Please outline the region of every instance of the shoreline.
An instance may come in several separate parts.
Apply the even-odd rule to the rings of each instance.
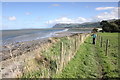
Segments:
[[[2,56],[1,62],[0,62],[2,65],[1,72],[2,70],[2,76],[6,78],[6,77],[10,78],[13,77],[14,78],[16,74],[20,75],[21,74],[22,74],[22,69],[25,67],[23,66],[27,64],[25,63],[29,61],[34,58],[36,58],[34,57],[38,55],[37,54],[41,52],[42,53],[41,51],[44,50],[48,49],[54,44],[60,40],[60,37],[71,37],[77,34],[85,34],[83,33],[72,33],[63,32],[59,33],[56,33],[56,36],[54,37],[47,38],[43,39],[30,41],[22,42],[14,44],[11,44],[3,47],[4,49],[0,54],[0,56]],[[20,71],[21,72],[19,73],[16,72],[19,72],[19,71],[15,72],[13,74],[13,76],[9,75],[11,74],[11,68],[13,71],[16,71],[17,69],[18,66],[18,70],[21,70]],[[12,54],[12,58],[11,56]]]
[[[18,42],[14,43],[10,43],[6,45],[1,46],[2,48],[1,47],[2,51],[0,51],[0,56],[2,56],[1,62],[2,61],[3,61],[7,59],[10,59],[11,57],[10,53],[13,53],[12,57],[13,55],[13,57],[18,56],[27,52],[33,51],[33,50],[42,45],[48,42],[52,42],[49,40],[52,38],[57,38],[61,37],[70,36],[74,34],[75,34],[77,33],[63,32],[57,32],[59,33],[55,33],[55,35],[47,38],[38,39],[29,41]]]
[[[10,44],[8,43],[14,44],[27,41],[30,41],[42,39],[52,37],[57,37],[62,36],[57,34],[61,33],[65,33],[62,35],[69,35],[71,32],[71,34],[74,33],[90,33],[91,30],[87,30],[86,28],[85,30],[79,29],[81,30],[75,29],[70,29],[64,28],[66,29],[60,29],[52,30],[52,32],[49,28],[47,33],[46,34],[47,29],[43,30],[45,31],[37,30],[28,30],[27,32],[24,30],[17,30],[19,31],[15,30],[14,32],[10,31],[6,32],[8,31],[1,32],[3,33],[2,36],[2,43],[0,45],[4,45],[2,46],[7,45]]]

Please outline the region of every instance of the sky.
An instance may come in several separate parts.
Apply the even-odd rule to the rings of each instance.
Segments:
[[[2,17],[1,15],[0,18],[2,18],[2,28],[3,30],[12,29],[22,29],[39,28],[50,28],[56,24],[59,23],[79,23],[90,22],[94,22],[103,20],[116,19],[118,18],[118,2],[2,2],[2,4],[0,2],[0,5],[2,5]]]

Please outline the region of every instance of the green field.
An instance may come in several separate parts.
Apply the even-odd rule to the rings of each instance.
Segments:
[[[50,48],[45,50],[39,51],[39,54],[37,54],[42,56],[39,58],[40,57],[36,58],[35,56],[35,59],[31,59],[26,65],[25,67],[27,67],[26,70],[27,68],[26,72],[27,71],[22,77],[23,78],[41,78],[45,77],[43,78],[48,78],[57,73],[57,69],[62,69],[61,66],[61,62],[60,64],[61,60],[60,61],[61,57],[60,59],[61,51],[61,47],[60,49],[61,43],[62,41],[64,49],[64,55],[63,53],[62,57],[65,61],[64,62],[66,61],[67,64],[68,60],[68,56],[75,51],[75,47],[74,49],[75,44],[74,42],[75,38],[73,37],[68,37],[70,38],[66,37],[61,37],[63,38],[55,38],[52,40],[59,40],[57,43],[53,44]]]
[[[92,38],[90,37],[81,45],[80,46],[80,47],[75,56],[68,64],[63,70],[62,72],[58,74],[53,76],[53,78],[114,78],[119,77],[118,58],[119,60],[118,55],[118,33],[98,33],[97,41],[96,45],[91,44],[92,40]],[[106,42],[107,38],[109,41],[108,49],[108,53],[106,56]],[[102,42],[103,46],[101,48],[100,44],[101,45],[100,37],[102,37],[103,41]]]
[[[63,71],[58,71],[58,72],[56,75],[57,69],[58,67],[59,69],[61,65],[60,60],[60,44],[62,41],[64,45],[63,46],[65,50],[63,58],[64,58],[64,62],[67,62],[68,58],[68,57],[71,53],[75,52],[75,36],[71,37],[64,37],[59,39],[59,41],[50,48],[47,50],[42,51],[42,53],[43,59],[41,60],[37,59],[39,60],[34,59],[29,62],[30,66],[31,67],[33,71],[26,73],[21,77],[24,78],[88,78],[114,78],[119,77],[118,58],[119,60],[118,51],[118,33],[98,33],[97,36],[98,34],[96,41],[96,45],[93,45],[92,42],[92,36],[88,37],[84,43],[80,45],[81,44],[77,44],[78,46],[78,48],[75,56],[71,59],[69,63],[66,63],[62,70]],[[108,51],[107,56],[106,53],[106,42],[107,38],[109,40]],[[101,45],[101,36],[103,40],[102,41],[102,48]],[[36,68],[38,68],[39,69],[35,71]],[[77,39],[79,40],[78,36]]]

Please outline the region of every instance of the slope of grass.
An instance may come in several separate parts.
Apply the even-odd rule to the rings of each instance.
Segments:
[[[87,40],[81,45],[73,59],[68,63],[62,71],[62,72],[58,74],[54,74],[56,73],[56,68],[58,63],[60,52],[60,46],[61,40],[64,44],[64,49],[65,47],[67,51],[74,51],[74,39],[71,39],[71,44],[68,42],[70,41],[69,39],[65,37],[60,39],[60,41],[54,45],[49,49],[45,51],[42,52],[42,56],[43,56],[50,61],[50,65],[46,66],[48,67],[41,66],[44,64],[40,63],[37,63],[36,60],[32,60],[37,64],[38,67],[36,68],[39,68],[38,71],[34,71],[30,73],[24,75],[23,78],[34,78],[49,77],[47,76],[54,78],[114,78],[119,77],[118,64],[118,33],[98,33],[98,36],[101,36],[103,39],[103,47],[100,47],[100,38],[97,39],[97,41],[96,45],[93,45],[92,43],[92,39],[91,37],[87,38]],[[106,39],[109,39],[108,55],[106,57],[105,53]],[[72,45],[73,48],[72,49],[70,45]],[[68,54],[67,52],[66,54]]]
[[[52,76],[55,78],[114,78],[119,77],[118,66],[118,33],[99,33],[98,35],[102,37],[103,37],[103,47],[100,47],[100,41],[98,38],[97,43],[96,45],[91,44],[92,40],[90,37],[87,39],[85,43],[81,45],[75,56],[63,70],[62,73]],[[105,52],[105,45],[106,39],[109,39],[110,43],[108,44],[110,45],[108,49],[109,51],[108,50],[108,54],[106,57]]]
[[[93,49],[94,45],[91,45],[90,40],[92,39],[88,38],[90,39],[87,39],[85,43],[81,45],[75,56],[69,63],[65,68],[61,74],[57,75],[56,75],[53,77],[60,78],[92,78],[99,77],[100,75],[98,69],[98,63],[95,58],[95,54]]]
[[[100,43],[98,40],[97,45],[98,46],[97,49],[99,53],[98,55],[100,59],[101,64],[103,68],[103,71],[104,77],[108,78],[109,77],[119,77],[119,73],[118,62],[119,57],[118,54],[118,33],[99,33],[98,35],[102,37],[103,37],[103,47],[100,47],[98,43]],[[105,55],[105,49],[106,43],[106,39],[110,40],[109,41],[108,53],[106,57]]]
[[[21,77],[24,78],[39,78],[43,77],[47,78],[52,76],[52,75],[56,73],[57,69],[61,64],[60,63],[60,59],[61,49],[60,51],[61,47],[60,49],[61,42],[63,42],[63,46],[65,50],[66,51],[70,51],[68,50],[73,51],[74,51],[74,45],[73,41],[74,43],[74,39],[72,36],[71,38],[65,37],[61,37],[63,38],[59,38],[59,41],[53,45],[53,46],[46,50],[42,50],[44,51],[40,52],[40,55],[43,55],[41,56],[45,58],[42,58],[48,60],[45,62],[45,60],[37,60],[37,61],[34,59],[33,59],[28,63],[33,63],[32,65],[27,68],[30,68],[31,66],[35,66],[36,69],[36,65],[38,69],[37,71],[35,70],[32,71],[28,70],[30,71],[26,73]],[[66,52],[66,54],[65,53],[64,58],[67,57],[65,56],[69,54],[69,53]],[[72,47],[69,46],[73,45],[72,46]],[[48,64],[46,64],[47,61]],[[25,65],[28,66],[28,64]]]

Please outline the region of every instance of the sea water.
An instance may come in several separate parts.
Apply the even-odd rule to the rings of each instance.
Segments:
[[[54,37],[56,33],[66,32],[67,31],[73,33],[89,33],[90,31],[91,30],[84,31],[86,30],[81,30],[67,29],[55,29],[52,28],[48,29],[28,29],[14,30],[2,30],[2,45],[4,45],[12,43],[21,42],[34,40],[41,39],[45,38]]]
[[[59,32],[63,32],[69,30],[67,29],[22,29],[20,30],[2,30],[2,45],[7,45],[5,44],[20,42],[29,41],[39,39],[51,37],[55,35],[55,33]]]

